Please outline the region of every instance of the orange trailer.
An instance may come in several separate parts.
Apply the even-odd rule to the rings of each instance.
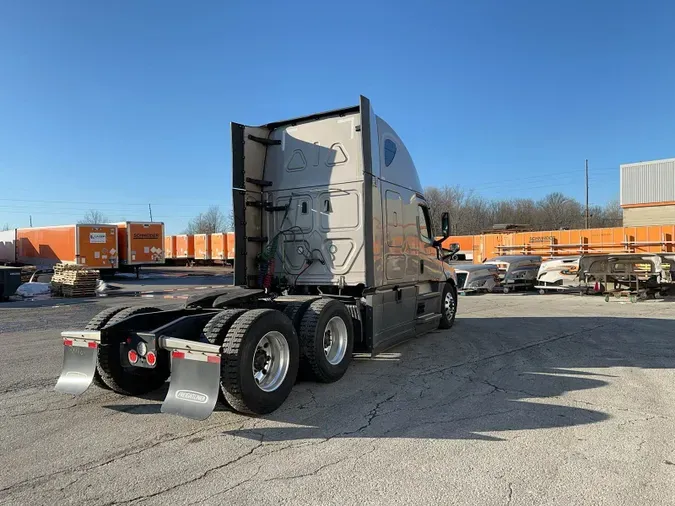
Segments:
[[[171,259],[175,258],[176,246],[176,236],[165,236],[164,243],[165,259]]]
[[[211,235],[207,234],[194,234],[194,251],[195,259],[200,260],[211,260]]]
[[[235,241],[234,232],[226,232],[226,259],[229,261],[234,261],[235,255]]]
[[[219,233],[211,234],[211,259],[223,262],[232,261],[234,258],[234,232],[228,232],[226,233]]]
[[[120,265],[133,266],[161,264],[165,263],[163,238],[164,236],[164,223],[160,222],[123,222],[117,224],[118,232],[118,241]]]
[[[487,258],[503,255],[539,255],[546,259],[555,257],[595,253],[670,253],[675,251],[675,225],[654,225],[652,226],[604,228],[504,233],[489,233],[475,236],[460,236],[450,237],[444,241],[445,247],[454,242],[467,245],[470,237],[472,237],[473,259],[474,263],[480,263]]]
[[[118,268],[118,242],[117,227],[113,225],[99,225],[78,224],[72,225],[16,229],[17,243],[17,261],[21,263],[43,267],[48,267],[60,263],[76,264],[98,269],[113,268]]]
[[[227,243],[226,234],[222,233],[215,233],[210,235],[210,256],[212,260],[224,262],[226,258],[226,245]]]
[[[174,258],[187,259],[195,259],[194,236],[192,235],[183,234],[175,236],[176,245]]]

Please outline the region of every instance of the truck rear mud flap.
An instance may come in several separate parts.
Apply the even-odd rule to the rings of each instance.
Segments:
[[[221,363],[219,346],[173,338],[165,338],[161,337],[159,346],[170,351],[172,359],[170,387],[161,408],[162,413],[170,413],[193,419],[202,420],[208,418],[215,407],[218,397],[220,381],[220,367]]]
[[[62,332],[64,347],[64,357],[62,371],[55,387],[56,391],[67,394],[79,395],[85,392],[93,380],[96,369],[98,348],[100,344],[100,331],[76,331],[74,332]]]
[[[169,390],[162,404],[161,411],[193,419],[202,420],[208,418],[214,409],[218,398],[220,382],[221,347],[216,345],[161,336],[157,340],[157,347],[169,351],[171,358],[171,373]],[[79,395],[85,392],[92,383],[96,371],[98,350],[101,343],[101,331],[68,331],[62,333],[64,345],[64,357],[62,371],[54,388],[58,392],[71,395]]]

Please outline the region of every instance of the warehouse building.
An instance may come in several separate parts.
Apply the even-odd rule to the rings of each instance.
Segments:
[[[666,225],[675,224],[675,158],[627,164],[620,165],[620,200],[623,211],[623,227],[631,226],[654,225]]]

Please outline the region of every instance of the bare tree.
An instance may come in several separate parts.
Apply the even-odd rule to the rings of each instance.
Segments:
[[[227,219],[218,206],[210,206],[206,212],[200,213],[194,218],[189,221],[184,233],[189,234],[209,234],[227,231],[228,225]]]
[[[84,216],[78,223],[83,224],[104,224],[109,223],[109,219],[105,214],[100,211],[96,210],[89,210]]]
[[[425,189],[425,197],[429,205],[435,234],[439,235],[440,215],[446,211],[450,214],[451,228],[452,235],[462,235],[477,234],[493,228],[494,224],[513,224],[524,225],[533,230],[547,230],[565,228],[583,228],[585,209],[579,201],[556,192],[548,195],[537,202],[531,199],[488,200],[462,188],[461,187],[429,187]],[[590,209],[591,220],[589,226],[596,227],[620,226],[622,222],[622,211],[617,201],[611,201],[605,206],[595,206]]]
[[[9,223],[5,223],[2,227],[0,231],[8,231],[10,230],[10,226]]]
[[[582,224],[583,212],[582,205],[577,201],[567,197],[561,193],[557,192],[548,195],[538,202],[538,206],[540,210],[541,214],[537,224],[539,229],[579,228]]]
[[[608,224],[605,226],[621,226],[623,222],[623,210],[618,199],[613,199],[606,204],[602,211],[604,222]]]
[[[232,232],[234,232],[235,228],[234,211],[235,210],[231,209],[228,215],[227,222],[228,220],[227,227],[227,231]]]

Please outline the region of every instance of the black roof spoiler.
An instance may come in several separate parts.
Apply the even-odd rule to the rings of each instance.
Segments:
[[[260,127],[272,130],[282,126],[308,122],[335,116],[343,116],[349,114],[355,113],[360,111],[360,106],[359,105],[317,113],[309,115],[281,121],[273,122],[260,126]]]

